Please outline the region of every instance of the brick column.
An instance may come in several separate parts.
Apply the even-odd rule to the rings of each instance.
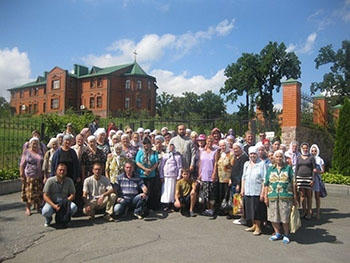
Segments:
[[[283,112],[282,127],[299,127],[301,124],[301,83],[294,79],[288,79],[287,81],[283,82],[282,81],[283,95]]]
[[[327,113],[327,102],[326,97],[322,95],[318,95],[313,97],[313,120],[314,124],[317,124],[324,127],[327,126],[327,118],[328,120]]]

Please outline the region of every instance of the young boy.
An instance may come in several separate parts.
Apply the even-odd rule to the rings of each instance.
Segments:
[[[197,213],[194,213],[194,209],[196,202],[197,197],[196,190],[196,183],[191,180],[193,179],[190,179],[190,174],[188,170],[183,168],[182,173],[182,179],[181,179],[176,183],[175,200],[174,206],[180,209],[183,215],[188,214],[188,208],[190,217],[195,217]]]

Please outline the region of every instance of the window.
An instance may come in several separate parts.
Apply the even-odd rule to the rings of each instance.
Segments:
[[[102,78],[98,78],[97,86],[100,87],[102,87],[103,81],[102,83]]]
[[[32,104],[29,104],[28,109],[28,111],[31,115],[32,111]]]
[[[46,93],[46,85],[43,90],[44,96]]]
[[[151,88],[151,83],[152,82],[148,81],[148,90],[152,89]]]
[[[126,80],[125,87],[125,89],[130,89],[130,80]]]
[[[12,91],[11,94],[11,98],[13,98],[14,100],[15,96],[15,92]]]
[[[102,98],[103,97],[99,96],[95,99],[97,99],[96,103],[96,107],[98,108],[102,108]]]
[[[32,94],[32,88],[29,88],[29,95],[31,98]]]
[[[40,88],[36,87],[34,89],[34,95],[37,96],[39,95],[39,89]]]
[[[46,111],[46,102],[44,102],[43,105],[43,113],[47,112]]]
[[[23,98],[24,94],[24,91],[22,89],[20,92],[20,98]]]
[[[34,104],[33,107],[33,112],[35,115],[38,111],[38,104]]]
[[[60,80],[54,80],[52,84],[52,89],[59,89],[60,87]]]
[[[129,109],[130,107],[130,98],[125,98],[125,107],[124,105],[125,109]]]
[[[137,99],[136,100],[136,108],[140,109],[142,106],[142,102],[140,98],[139,98]]]
[[[51,99],[51,109],[58,109],[59,107],[59,99],[57,98],[53,99]]]
[[[90,88],[94,88],[95,83],[94,85],[95,82],[94,79],[91,79],[90,82]]]
[[[89,101],[89,108],[94,108],[95,106],[95,98],[93,97],[91,97]]]
[[[142,83],[139,79],[139,81],[137,81],[137,89],[140,90],[142,89]]]

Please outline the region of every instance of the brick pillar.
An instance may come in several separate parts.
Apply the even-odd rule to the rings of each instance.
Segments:
[[[322,95],[318,95],[313,97],[313,120],[314,124],[317,124],[324,127],[327,126],[327,102],[326,97]]]
[[[301,83],[294,79],[289,79],[284,82],[282,82],[283,94],[283,104],[282,127],[299,127],[301,124]]]

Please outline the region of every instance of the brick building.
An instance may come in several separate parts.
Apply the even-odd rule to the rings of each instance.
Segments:
[[[8,90],[11,94],[10,104],[13,108],[16,114],[22,114],[26,113],[38,115],[48,113],[54,113],[63,114],[67,109],[79,110],[86,109],[101,117],[114,116],[118,111],[129,110],[137,111],[146,110],[153,116],[155,115],[155,110],[157,90],[156,78],[145,73],[135,59],[135,63],[103,68],[93,66],[90,70],[84,66],[75,64],[73,73],[55,66],[51,71],[44,73],[44,76],[40,76],[34,81]]]

